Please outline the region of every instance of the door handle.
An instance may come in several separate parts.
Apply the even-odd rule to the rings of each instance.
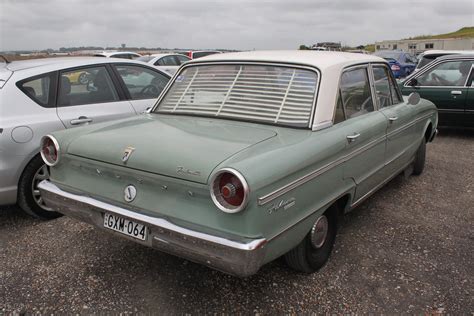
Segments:
[[[395,116],[393,117],[389,117],[389,120],[391,123],[399,119],[397,118],[399,117]]]
[[[450,92],[452,93],[450,94],[455,95],[462,95],[462,91],[456,90],[454,90]]]
[[[347,140],[350,142],[352,142],[356,140],[360,135],[359,133],[353,133],[355,134],[346,136]]]
[[[89,123],[93,121],[93,119],[84,116],[80,116],[79,118],[71,120],[70,123],[72,125],[76,125],[85,124]]]

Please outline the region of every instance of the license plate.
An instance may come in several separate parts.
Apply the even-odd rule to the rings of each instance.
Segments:
[[[104,213],[104,227],[121,233],[141,240],[146,240],[147,231],[146,226],[112,214]]]

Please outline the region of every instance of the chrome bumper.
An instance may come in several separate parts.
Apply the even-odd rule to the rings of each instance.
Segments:
[[[264,262],[266,238],[257,239],[235,238],[229,239],[192,230],[174,224],[163,218],[153,217],[145,215],[88,197],[67,192],[59,188],[51,182],[44,180],[39,185],[42,197],[47,205],[56,211],[94,225],[110,232],[174,255],[187,259],[236,276],[245,277],[256,273]],[[103,227],[103,218],[105,212],[113,214],[144,224],[148,229],[147,241],[141,241]]]

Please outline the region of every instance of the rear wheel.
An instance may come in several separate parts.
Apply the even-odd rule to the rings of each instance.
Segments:
[[[45,205],[38,188],[39,183],[44,180],[49,179],[49,168],[44,163],[40,156],[36,156],[26,167],[19,182],[18,189],[18,204],[28,214],[38,218],[47,219],[53,219],[62,216],[62,214],[53,211]]]
[[[311,231],[306,236],[303,241],[285,255],[285,260],[290,267],[295,270],[306,273],[313,273],[320,269],[327,261],[331,253],[334,243],[337,231],[337,207],[331,207],[322,215],[318,217],[313,225]]]
[[[413,174],[415,175],[419,175],[423,172],[425,164],[426,152],[426,141],[424,137],[423,137],[422,141],[415,155],[415,159],[413,167]]]

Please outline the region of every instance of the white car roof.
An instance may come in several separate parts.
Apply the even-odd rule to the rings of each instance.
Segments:
[[[106,57],[112,57],[112,56],[120,54],[120,55],[125,54],[132,54],[137,56],[141,56],[141,55],[135,52],[123,51],[116,51],[114,52],[101,52],[93,54],[95,55],[102,55]]]
[[[428,50],[420,54],[420,56],[434,55],[445,54],[474,54],[474,50]]]
[[[150,56],[154,57],[159,58],[167,56],[174,56],[176,55],[188,57],[182,54],[176,53],[160,53],[158,54],[151,54]]]
[[[373,55],[360,54],[356,53],[336,52],[328,51],[294,50],[292,51],[255,51],[217,54],[206,56],[189,62],[190,64],[206,62],[223,61],[242,61],[284,63],[298,64],[312,66],[317,68],[323,72],[329,68],[333,67],[340,68],[360,63],[379,62],[387,63],[384,59]]]
[[[84,65],[95,64],[108,63],[112,62],[117,63],[131,63],[146,64],[141,62],[127,59],[116,58],[110,59],[105,59],[102,57],[53,57],[51,58],[46,58],[23,60],[13,61],[5,65],[5,67],[12,71],[17,71],[34,68],[42,68],[41,71],[43,71],[43,68],[51,68],[52,70],[65,68],[72,67],[76,67]]]
[[[63,69],[92,65],[114,63],[116,64],[121,63],[145,65],[156,69],[166,76],[170,75],[149,64],[142,62],[133,60],[118,58],[90,57],[54,57],[52,58],[47,58],[24,60],[13,61],[7,64],[0,64],[0,68],[1,78],[7,76],[7,73],[11,72],[15,73],[15,76],[18,76],[16,80],[20,80],[32,76]]]

